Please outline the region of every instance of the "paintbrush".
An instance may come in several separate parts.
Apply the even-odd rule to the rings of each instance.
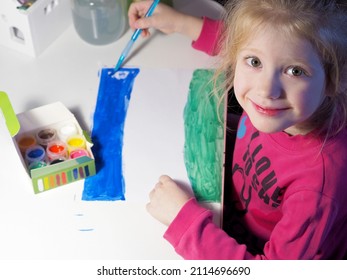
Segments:
[[[118,61],[114,69],[116,71],[118,71],[125,59],[128,55],[133,45],[141,33],[142,31],[142,29],[136,29],[131,37],[131,38],[124,49],[120,56]],[[160,1],[161,0],[154,0],[152,4],[145,15],[145,17],[148,17],[152,15],[156,7]]]

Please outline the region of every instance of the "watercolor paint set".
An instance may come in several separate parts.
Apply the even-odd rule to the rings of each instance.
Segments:
[[[24,167],[28,174],[32,183],[34,193],[40,193],[49,190],[92,176],[96,173],[94,156],[91,149],[92,145],[88,136],[81,128],[78,122],[72,113],[60,102],[56,102],[33,109],[16,115],[19,127],[19,131],[13,137],[13,142]]]

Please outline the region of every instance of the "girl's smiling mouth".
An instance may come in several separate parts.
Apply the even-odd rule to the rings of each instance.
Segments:
[[[252,101],[251,101],[256,111],[261,114],[269,116],[275,116],[289,109],[290,108],[277,108],[261,106],[257,104]]]

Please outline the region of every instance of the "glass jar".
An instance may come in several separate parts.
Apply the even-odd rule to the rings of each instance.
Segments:
[[[128,25],[127,14],[128,0],[71,0],[72,17],[75,29],[79,36],[85,41],[94,45],[103,45],[111,43],[115,41],[121,37],[125,31]]]

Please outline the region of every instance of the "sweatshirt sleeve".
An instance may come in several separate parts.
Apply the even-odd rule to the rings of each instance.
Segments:
[[[276,260],[281,259],[322,259],[326,258],[325,253],[329,254],[329,244],[327,236],[333,236],[331,229],[336,216],[337,209],[334,205],[334,201],[327,197],[317,193],[311,192],[306,193],[300,192],[290,198],[284,206],[284,212],[282,218],[273,230],[269,240],[265,245],[263,255],[253,255],[247,251],[246,245],[237,243],[235,239],[231,237],[224,231],[214,224],[212,220],[212,212],[199,205],[197,201],[193,198],[187,202],[165,232],[164,238],[172,244],[176,252],[185,259],[204,260],[212,259],[235,260],[249,260],[253,259],[257,260],[266,259]],[[312,205],[308,206],[306,201],[311,201]],[[305,200],[301,199],[305,196]]]
[[[308,190],[302,190],[289,195],[284,201],[282,208],[283,215],[272,231],[269,240],[264,247],[264,258],[269,259],[288,259],[295,260],[328,259],[333,256],[333,251],[338,247],[339,225],[341,222],[338,213],[340,208],[338,201],[319,192]]]
[[[165,233],[163,237],[172,244],[178,254],[182,256],[185,259],[199,260],[216,259],[239,259],[240,256],[250,255],[247,253],[245,245],[239,245],[234,239],[229,237],[225,232],[213,223],[212,218],[212,212],[199,205],[195,198],[192,198],[184,205]]]
[[[219,52],[218,41],[222,27],[222,21],[220,20],[213,20],[209,18],[205,17],[203,17],[203,26],[200,35],[197,40],[192,42],[192,47],[197,50],[202,51],[212,56],[217,55]]]

